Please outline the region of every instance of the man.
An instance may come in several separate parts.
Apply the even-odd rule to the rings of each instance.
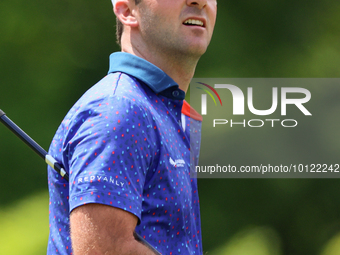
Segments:
[[[215,22],[217,7],[216,0],[113,0],[114,11],[118,20],[118,37],[122,52],[111,54],[110,59],[110,69],[108,75],[84,94],[68,113],[59,128],[51,144],[50,154],[63,164],[70,177],[69,184],[49,167],[50,217],[50,233],[48,247],[48,254],[72,254],[76,255],[95,254],[156,254],[133,236],[135,231],[162,254],[203,254],[200,225],[199,204],[196,179],[190,179],[190,165],[197,164],[200,138],[189,133],[192,128],[199,130],[201,117],[193,112],[188,104],[183,100],[197,63],[200,57],[206,50],[211,38]]]

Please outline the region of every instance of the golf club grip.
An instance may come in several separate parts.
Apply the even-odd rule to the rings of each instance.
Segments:
[[[161,253],[160,253],[151,245],[143,238],[138,234],[139,233],[134,232],[134,236],[136,240],[142,243],[155,253],[157,255],[161,255]]]

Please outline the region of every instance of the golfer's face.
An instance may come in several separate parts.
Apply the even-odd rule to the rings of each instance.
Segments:
[[[185,54],[191,54],[202,55],[205,51],[210,42],[215,23],[217,11],[217,4],[216,0],[144,0],[139,4],[140,18],[140,28],[143,38],[152,46],[154,50],[167,51]]]

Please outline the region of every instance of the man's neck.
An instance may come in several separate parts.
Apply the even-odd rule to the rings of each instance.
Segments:
[[[194,74],[195,70],[198,60],[186,57],[184,55],[178,54],[176,57],[176,54],[167,54],[163,52],[155,52],[151,53],[146,49],[142,47],[132,47],[130,44],[122,46],[122,52],[126,52],[135,55],[144,59],[153,64],[162,70],[176,82],[179,86],[179,88],[185,92],[187,92],[190,82]]]

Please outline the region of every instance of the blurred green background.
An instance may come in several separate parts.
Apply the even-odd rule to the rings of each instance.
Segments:
[[[0,108],[46,150],[56,130],[68,110],[83,93],[107,73],[109,54],[120,49],[115,42],[115,20],[110,0],[101,2],[89,1],[1,0],[0,5]],[[203,248],[208,255],[340,255],[340,179],[199,179],[200,200],[202,213]],[[252,1],[218,1],[218,18],[214,36],[208,51],[200,60],[195,77],[340,77],[340,2],[335,0],[311,1],[270,1],[266,0]],[[45,254],[48,235],[48,204],[46,164],[4,127],[0,125],[0,160],[1,182],[0,205],[0,254]],[[336,125],[309,129],[317,136],[326,136],[334,141],[334,155],[340,152],[339,130]],[[333,107],[332,119],[337,121],[340,110],[337,96],[326,92],[327,98],[321,102]],[[278,134],[275,139],[289,150],[288,143],[284,142],[285,137]],[[248,134],[247,143],[256,142],[256,136]],[[241,157],[240,152],[231,150],[233,158]],[[327,143],[321,144],[319,149],[329,149]],[[234,139],[242,139],[241,135],[235,132]]]

